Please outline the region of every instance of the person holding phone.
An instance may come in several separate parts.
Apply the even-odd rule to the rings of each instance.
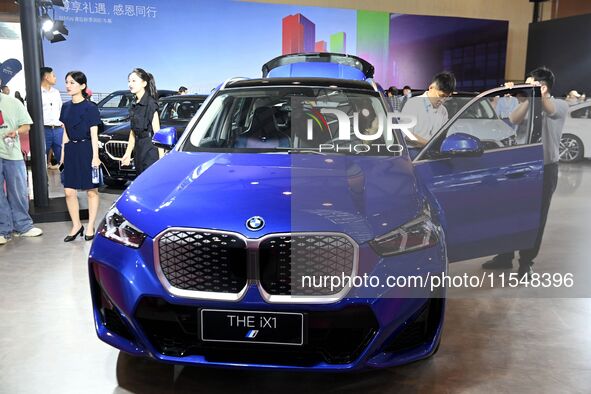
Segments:
[[[97,105],[88,100],[87,89],[87,79],[85,74],[80,71],[72,71],[66,74],[66,91],[73,99],[63,105],[60,116],[60,120],[64,125],[63,145],[60,167],[63,163],[63,181],[68,209],[72,222],[72,228],[68,235],[64,238],[64,242],[70,242],[81,236],[88,241],[94,238],[95,225],[99,204],[98,182],[93,182],[93,168],[98,169],[100,165],[100,161],[98,153],[98,126],[101,121]],[[80,220],[77,190],[87,190],[89,217],[86,233]]]

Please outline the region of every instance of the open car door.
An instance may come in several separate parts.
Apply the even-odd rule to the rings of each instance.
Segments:
[[[543,174],[543,149],[541,141],[541,106],[539,88],[528,85],[520,85],[510,89],[502,88],[490,90],[474,98],[454,115],[422,150],[413,161],[418,179],[435,199],[442,210],[448,250],[448,258],[450,262],[534,247],[540,224]],[[509,94],[530,107],[522,124],[514,125],[506,119],[500,119],[495,110],[496,98]]]

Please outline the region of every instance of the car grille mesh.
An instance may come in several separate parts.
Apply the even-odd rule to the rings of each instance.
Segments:
[[[350,276],[355,273],[356,257],[356,246],[352,240],[344,235],[331,233],[285,234],[266,237],[261,241],[253,240],[246,241],[238,236],[226,233],[203,230],[169,230],[160,237],[158,241],[160,271],[172,287],[183,290],[217,293],[239,294],[247,285],[247,272],[258,270],[256,277],[265,293],[271,296],[331,296],[339,293],[345,286],[330,288],[330,276]],[[329,278],[328,285],[321,281],[325,278]]]
[[[234,235],[189,231],[168,231],[159,241],[159,251],[160,265],[162,272],[170,284],[178,289],[196,291],[222,293],[239,293],[246,285],[246,245],[244,241]]]
[[[261,285],[266,292],[271,295],[316,296],[324,296],[336,294],[342,290],[343,286],[331,289],[323,284],[323,278],[348,276],[353,275],[355,255],[355,249],[353,244],[348,238],[341,235],[320,235],[307,234],[303,235],[280,236],[266,239],[260,244],[260,263]],[[305,283],[302,278],[308,277]]]
[[[105,144],[105,148],[108,154],[115,158],[122,158],[124,155],[128,145],[128,141],[109,141]]]

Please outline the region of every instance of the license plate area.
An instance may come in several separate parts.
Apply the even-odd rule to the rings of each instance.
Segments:
[[[202,309],[200,313],[200,336],[202,341],[209,342],[232,342],[300,346],[304,344],[304,315],[301,313],[279,312],[249,311]]]
[[[118,161],[119,166],[119,170],[122,171],[131,171],[135,170],[134,160],[132,159],[130,163],[130,165],[126,166],[122,165],[121,161]]]

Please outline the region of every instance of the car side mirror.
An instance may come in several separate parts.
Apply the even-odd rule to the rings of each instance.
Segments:
[[[471,135],[464,133],[454,133],[445,138],[441,145],[440,152],[443,155],[449,157],[480,157],[483,153],[483,147],[481,141],[477,138]]]
[[[172,150],[177,142],[177,133],[175,127],[166,127],[161,129],[155,133],[152,139],[152,143],[156,146],[168,150]]]

